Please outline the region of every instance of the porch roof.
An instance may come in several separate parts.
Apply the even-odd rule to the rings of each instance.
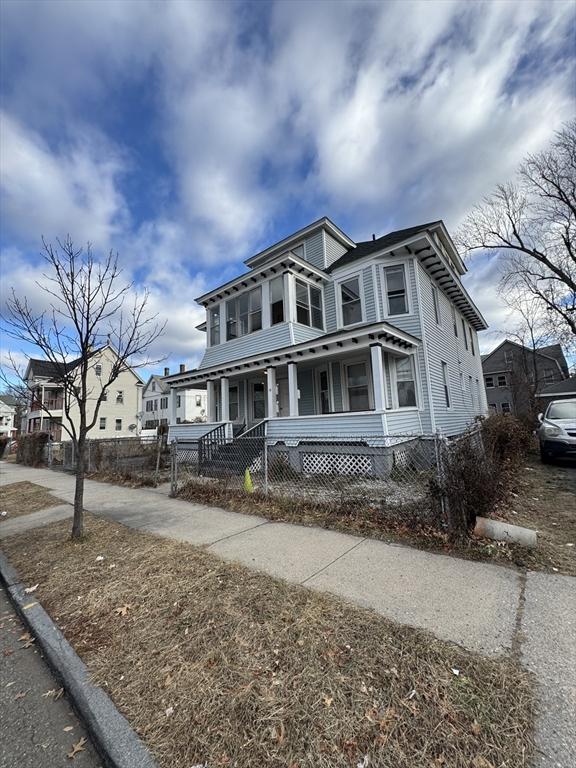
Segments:
[[[251,370],[255,370],[282,365],[307,361],[355,350],[373,344],[379,344],[384,348],[399,354],[410,354],[421,343],[418,338],[385,322],[368,323],[322,335],[316,339],[266,352],[215,366],[192,370],[166,377],[164,381],[176,388],[184,388],[215,378],[239,374]]]

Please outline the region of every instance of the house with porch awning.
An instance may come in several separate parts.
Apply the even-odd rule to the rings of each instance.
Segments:
[[[442,221],[419,225],[356,243],[327,218],[322,218],[246,260],[247,272],[196,299],[206,310],[206,320],[198,327],[207,334],[206,350],[198,369],[184,370],[163,379],[170,386],[171,410],[169,439],[194,440],[224,424],[230,440],[258,426],[270,440],[293,441],[443,432],[447,436],[459,434],[487,409],[477,334],[488,326],[460,280],[466,269]],[[179,390],[206,389],[207,423],[180,426],[176,422],[176,400]]]

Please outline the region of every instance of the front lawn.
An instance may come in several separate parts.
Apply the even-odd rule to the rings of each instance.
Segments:
[[[86,524],[90,535],[80,544],[67,540],[69,523],[57,523],[5,539],[2,547],[27,583],[41,584],[35,593],[86,662],[96,682],[103,686],[151,749],[162,768],[189,768],[194,765],[281,768],[377,768],[455,768],[526,767],[531,754],[532,694],[530,679],[513,658],[487,659],[333,598],[226,562],[201,549],[146,534],[89,516]]]
[[[24,515],[39,511],[53,506],[62,505],[64,502],[51,494],[46,488],[26,481],[7,484],[0,488],[0,523]]]

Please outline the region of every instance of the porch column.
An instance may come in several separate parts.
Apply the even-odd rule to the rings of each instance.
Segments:
[[[287,322],[296,322],[296,309],[295,286],[295,282],[294,275],[288,272],[283,274],[284,282],[284,320]]]
[[[383,361],[382,348],[380,344],[372,344],[370,347],[374,397],[374,402],[375,410],[382,411],[386,410],[385,389],[385,378]]]
[[[221,396],[221,414],[220,421],[226,422],[230,420],[229,397],[229,379],[226,377],[222,377],[220,380]]]
[[[178,394],[176,388],[172,387],[170,388],[169,405],[169,425],[177,425],[177,398]]]
[[[276,372],[274,367],[269,367],[266,369],[267,387],[267,412],[268,418],[273,418],[277,416],[276,378]]]
[[[297,368],[296,362],[289,362],[287,366],[288,374],[289,405],[289,416],[299,416],[298,395]]]
[[[212,379],[207,382],[207,421],[211,423],[215,422],[215,383]]]

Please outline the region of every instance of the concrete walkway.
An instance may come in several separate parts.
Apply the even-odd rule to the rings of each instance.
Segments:
[[[220,556],[307,587],[330,592],[407,625],[427,629],[439,637],[489,656],[520,648],[523,661],[539,680],[541,709],[537,733],[539,753],[535,765],[539,768],[570,768],[576,765],[576,698],[576,579],[535,573],[525,575],[511,569],[449,557],[323,529],[267,521],[261,517],[246,515],[172,499],[157,491],[119,487],[86,480],[85,509],[140,530],[202,546]],[[47,487],[57,497],[68,503],[73,499],[74,477],[63,473],[2,463],[0,467],[0,484],[26,480]],[[58,507],[0,523],[0,538],[71,515],[71,507]]]

